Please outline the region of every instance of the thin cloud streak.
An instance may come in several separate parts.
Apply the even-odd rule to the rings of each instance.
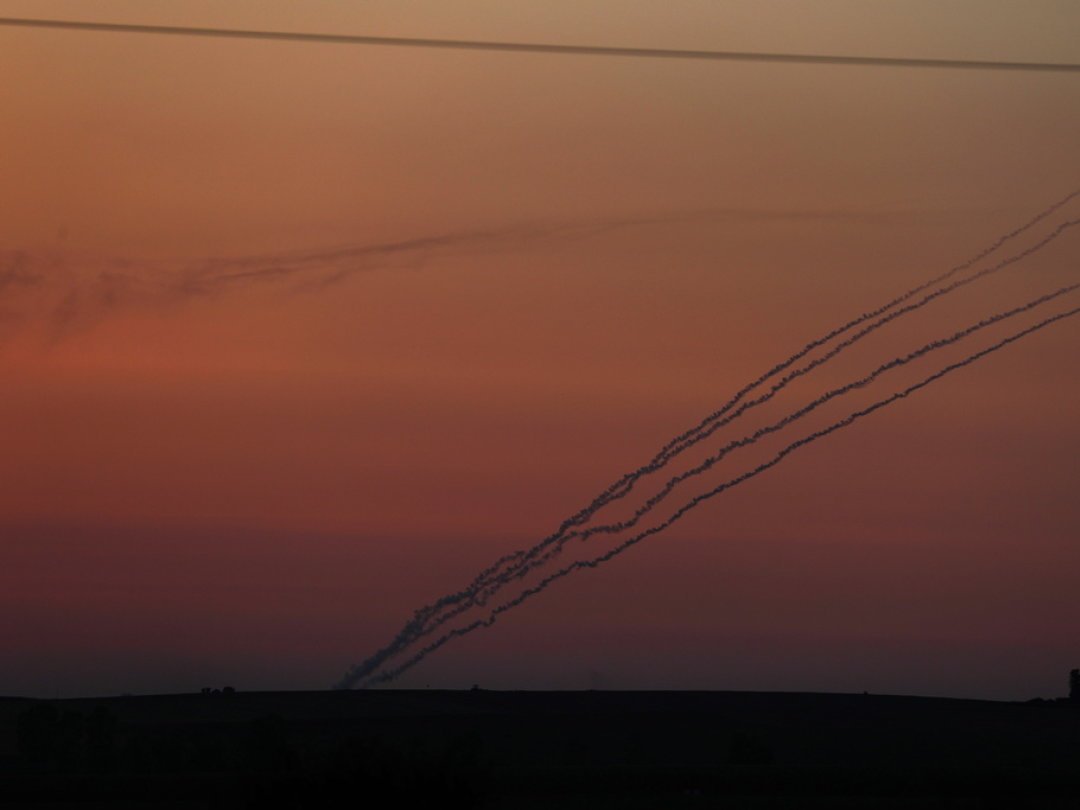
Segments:
[[[454,256],[469,256],[522,249],[533,245],[580,240],[622,229],[689,222],[726,221],[812,221],[849,220],[886,223],[913,214],[904,210],[766,209],[707,208],[698,210],[635,216],[616,216],[591,220],[522,223],[456,231],[379,242],[264,254],[210,257],[180,264],[124,258],[97,258],[59,253],[37,254],[19,249],[0,254],[0,293],[34,286],[53,301],[48,319],[54,336],[60,337],[127,307],[170,307],[260,286],[281,288],[289,294],[316,293],[363,273],[399,269],[416,270],[433,261]]]
[[[546,240],[572,241],[626,228],[700,221],[836,220],[841,219],[872,220],[890,220],[907,214],[899,211],[821,210],[761,210],[728,208],[631,217],[618,217],[576,222],[525,223],[492,228],[459,231],[365,245],[257,256],[215,258],[203,260],[185,271],[182,289],[193,293],[208,292],[239,283],[281,279],[334,268],[315,282],[319,287],[338,282],[353,274],[384,268],[385,260],[400,255],[434,256],[468,254],[503,249],[512,249]],[[370,259],[383,260],[373,264],[366,264]]]
[[[30,266],[31,262],[29,255],[24,251],[17,250],[0,252],[0,294],[10,288],[39,286],[45,279],[44,274]]]

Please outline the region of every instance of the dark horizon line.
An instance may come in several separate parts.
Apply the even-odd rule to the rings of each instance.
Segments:
[[[606,46],[382,36],[293,32],[266,30],[97,22],[28,18],[0,18],[0,26],[93,32],[165,35],[260,40],[499,52],[515,52],[536,54],[676,59],[685,60],[829,65],[1052,72],[1080,72],[1080,63],[902,57],[857,56]]]
[[[534,689],[472,686],[456,688],[451,687],[282,689],[236,689],[231,693],[221,693],[220,688],[212,694],[200,691],[119,693],[115,694],[42,697],[19,695],[0,695],[0,701],[33,701],[38,702],[175,698],[201,698],[215,700],[230,700],[246,696],[303,696],[341,694],[359,695],[432,694],[445,693],[461,695],[470,694],[493,694],[515,696],[611,694],[671,695],[789,696],[837,698],[873,698],[897,700],[954,701],[1005,704],[1020,704],[1038,702],[1071,704],[1078,702],[1067,696],[1020,698],[997,698],[863,691],[854,692],[844,691],[728,689],[599,688]]]

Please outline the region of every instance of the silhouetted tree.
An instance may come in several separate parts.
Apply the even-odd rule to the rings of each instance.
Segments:
[[[1069,696],[1072,701],[1080,701],[1080,669],[1073,669],[1070,674],[1069,689]]]

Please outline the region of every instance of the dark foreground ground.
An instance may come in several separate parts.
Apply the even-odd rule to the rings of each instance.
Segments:
[[[863,695],[757,693],[368,691],[179,695],[45,701],[0,699],[0,805],[7,807],[325,807],[331,804],[361,808],[389,803],[441,808],[699,808],[887,808],[1080,807],[1080,702],[1016,703]]]

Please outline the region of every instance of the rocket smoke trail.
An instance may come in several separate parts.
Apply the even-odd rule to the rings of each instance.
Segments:
[[[741,439],[731,441],[699,464],[669,479],[661,489],[647,500],[627,519],[567,533],[543,555],[531,559],[528,564],[506,572],[493,581],[484,592],[483,599],[477,599],[476,603],[482,605],[502,587],[538,568],[557,556],[566,543],[575,538],[583,540],[598,534],[616,534],[633,527],[661,503],[684,481],[699,476],[710,469],[734,450],[749,446],[811,413],[832,400],[868,386],[884,373],[903,366],[932,352],[954,344],[984,329],[1036,308],[1080,289],[1080,282],[1061,288],[1022,305],[986,318],[947,337],[932,341],[906,355],[892,359],[862,378],[831,390],[799,409]]]
[[[629,494],[638,480],[660,469],[684,450],[707,438],[750,408],[768,400],[794,380],[826,362],[868,334],[940,297],[1019,261],[1044,247],[1068,228],[1080,224],[1080,220],[1066,221],[1034,245],[994,265],[928,294],[918,301],[901,308],[895,308],[926,290],[962,272],[998,250],[1006,243],[1027,231],[1080,194],[1078,189],[1042,211],[1023,225],[998,238],[994,243],[963,263],[911,289],[881,307],[868,312],[816,339],[739,391],[722,407],[664,445],[649,463],[623,476],[607,488],[586,507],[562,523],[557,531],[528,550],[520,550],[504,556],[478,574],[471,584],[463,590],[446,595],[416,612],[389,644],[349,671],[351,679],[361,678],[472,604],[487,598],[482,596],[494,581],[511,571],[535,567],[528,562],[551,544],[560,543],[569,530],[586,522],[604,506]],[[744,404],[734,413],[726,417],[748,394],[793,365],[812,351],[867,321],[873,322],[834,347],[827,353],[781,379],[763,396]],[[442,617],[439,612],[453,605],[458,605]]]
[[[867,335],[899,317],[922,307],[934,300],[970,283],[1000,270],[1038,251],[1068,228],[1080,225],[1080,219],[1063,223],[1044,239],[1022,252],[966,278],[930,293],[918,302],[892,312],[869,325],[837,345],[827,353],[783,377],[764,394],[739,406],[734,412],[714,422],[695,436],[680,445],[651,471],[658,470],[676,455],[711,436],[716,430],[729,424],[746,411],[769,400],[793,381],[823,364]],[[874,376],[911,360],[929,351],[954,342],[984,327],[1023,312],[1073,290],[1076,286],[1069,286],[1022,306],[991,317],[958,333],[951,338],[929,344],[906,358],[891,361],[878,369]],[[528,551],[521,553],[521,558],[529,558],[543,547],[556,542],[561,543],[576,536],[584,538],[597,533],[593,528],[582,531],[572,531],[562,534],[558,540],[542,541]],[[630,492],[638,479],[631,479],[617,497],[621,497]],[[831,392],[823,400],[831,399],[837,393]],[[845,385],[843,392],[851,389]],[[861,387],[853,383],[851,387]]]
[[[394,668],[368,678],[362,685],[366,687],[393,680],[453,639],[461,637],[481,628],[493,625],[500,615],[522,604],[554,583],[578,570],[596,568],[642,541],[667,529],[702,503],[774,467],[796,451],[832,434],[875,412],[915,393],[953,372],[968,366],[1001,349],[1049,326],[1080,314],[1080,306],[1044,319],[930,375],[919,382],[890,395],[788,445],[771,458],[748,471],[694,497],[661,523],[637,533],[606,552],[590,560],[575,561],[549,575],[514,598],[493,608],[488,616],[446,633]],[[348,688],[359,680],[349,674],[338,684],[338,688]]]
[[[705,437],[700,435],[745,397],[750,392],[778,373],[788,368],[811,351],[864,322],[875,318],[925,290],[968,268],[997,250],[1008,241],[1028,230],[1047,216],[1079,195],[1080,191],[1075,191],[1039,213],[1023,225],[1006,234],[971,259],[912,289],[878,309],[865,313],[847,324],[810,343],[739,392],[723,407],[665,445],[650,462],[632,473],[627,474],[610,486],[587,507],[562,523],[558,530],[529,550],[522,550],[506,555],[481,572],[467,588],[444,596],[431,605],[418,610],[390,644],[378,651],[352,670],[360,677],[376,668],[426,633],[425,626],[441,609],[465,601],[471,602],[508,563],[522,563],[559,539],[568,530],[587,521],[603,506],[628,494],[637,480],[663,467],[675,456]],[[1058,226],[1056,230],[1036,244],[994,266],[936,292],[892,315],[886,322],[914,310],[959,287],[997,271],[1035,252],[1057,237],[1065,229],[1079,223],[1070,221]],[[878,323],[854,336],[811,367],[820,365],[869,332],[885,324]],[[445,618],[435,620],[435,627],[443,623]],[[450,615],[456,615],[462,611],[456,608]],[[804,369],[798,377],[811,369]]]
[[[931,341],[921,348],[879,366],[870,374],[819,396],[816,400],[771,424],[737,440],[730,442],[693,468],[670,478],[659,491],[636,509],[631,517],[618,522],[569,531],[552,543],[539,543],[514,565],[488,580],[481,592],[442,613],[415,632],[411,643],[428,636],[448,621],[457,617],[474,605],[483,606],[505,586],[552,561],[571,539],[585,540],[596,535],[613,535],[635,526],[638,522],[667,498],[678,485],[711,469],[734,450],[753,445],[766,436],[779,431],[839,396],[864,388],[883,374],[912,362],[929,353],[949,346],[983,329],[1032,310],[1055,299],[1076,291],[1080,284],[1071,284],[1012,309],[990,316],[946,338]],[[773,390],[742,406],[744,408],[764,401],[773,395],[777,386]],[[538,554],[545,546],[549,546],[548,551]]]
[[[487,583],[481,594],[471,602],[460,604],[452,610],[440,615],[437,620],[416,631],[412,643],[431,634],[435,629],[464,612],[474,604],[483,605],[503,588],[558,556],[565,544],[575,537],[583,540],[597,534],[616,534],[632,527],[667,498],[682,482],[704,473],[734,450],[752,445],[762,438],[776,432],[812,412],[833,399],[867,386],[884,373],[907,364],[933,351],[952,345],[983,329],[1024,313],[1077,290],[1080,284],[1072,284],[1042,296],[1022,305],[986,318],[946,338],[935,340],[908,354],[886,362],[864,377],[828,392],[771,425],[759,429],[750,435],[730,442],[698,465],[668,480],[662,489],[655,494],[634,512],[633,516],[625,520],[567,533],[545,553],[537,557],[533,555],[526,563],[505,571]]]
[[[801,408],[770,425],[760,428],[748,436],[730,442],[698,465],[670,478],[660,490],[637,508],[631,517],[624,520],[573,531],[566,534],[539,556],[531,555],[526,562],[506,570],[486,584],[482,592],[471,601],[460,603],[415,632],[412,643],[430,635],[438,628],[475,605],[483,606],[503,588],[524,577],[532,571],[542,567],[560,554],[564,546],[573,538],[584,540],[598,534],[617,534],[635,526],[670,495],[682,482],[705,473],[734,450],[749,446],[809,414],[836,398],[868,386],[884,373],[903,366],[932,352],[954,344],[981,330],[1031,310],[1080,289],[1079,283],[1061,288],[1022,305],[986,318],[945,338],[935,340],[908,354],[886,362],[864,377],[829,391]]]
[[[882,315],[926,290],[964,271],[995,252],[1009,241],[1021,235],[1080,194],[1080,190],[1076,190],[1039,213],[1025,224],[998,238],[994,243],[966,261],[908,291],[882,306],[866,313],[816,339],[739,391],[723,406],[665,444],[649,463],[623,476],[604,490],[591,504],[563,522],[557,531],[546,539],[553,542],[571,527],[586,522],[603,506],[628,494],[639,479],[663,467],[672,459],[731,420],[716,423],[748,394],[813,351],[859,325]],[[1038,243],[967,280],[952,285],[863,330],[796,375],[801,376],[832,358],[864,336],[900,316],[906,314],[959,287],[1002,269],[1034,253],[1059,236],[1061,232],[1080,223],[1076,221],[1067,221]],[[527,555],[527,551],[519,550],[502,557],[478,575],[470,587],[456,594],[451,594],[418,611],[414,619],[422,621],[441,607],[465,597],[506,564]],[[796,377],[786,378],[781,388]]]

